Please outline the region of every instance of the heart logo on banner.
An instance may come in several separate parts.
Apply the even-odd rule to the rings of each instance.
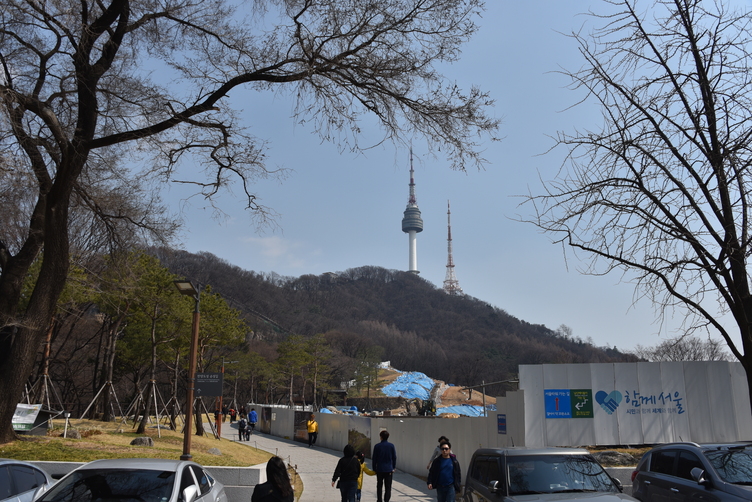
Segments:
[[[596,400],[606,412],[610,415],[617,409],[622,400],[622,394],[618,391],[615,390],[608,394],[604,391],[597,391],[595,398]]]

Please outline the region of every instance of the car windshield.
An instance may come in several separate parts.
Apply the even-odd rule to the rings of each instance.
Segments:
[[[127,469],[87,469],[74,472],[69,476],[59,482],[39,500],[46,502],[92,502],[96,501],[121,502],[164,502],[170,499],[173,489],[175,473],[170,471]]]
[[[509,496],[517,495],[547,493],[578,492],[618,492],[618,489],[605,471],[591,456],[583,455],[555,455],[507,456],[507,465],[509,476]]]
[[[748,449],[737,449],[732,448],[728,449],[707,451],[705,455],[724,482],[736,484],[752,485],[752,452]]]

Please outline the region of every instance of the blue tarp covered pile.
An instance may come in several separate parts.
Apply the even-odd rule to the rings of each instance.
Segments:
[[[402,397],[408,399],[418,398],[424,400],[430,399],[430,392],[433,388],[434,384],[433,380],[422,373],[418,372],[406,372],[401,374],[397,379],[390,384],[382,388],[382,392],[389,397]]]

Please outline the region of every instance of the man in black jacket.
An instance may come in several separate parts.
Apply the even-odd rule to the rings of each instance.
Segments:
[[[461,469],[455,455],[451,454],[451,444],[447,441],[440,444],[441,456],[435,459],[431,464],[427,480],[428,490],[436,488],[438,502],[455,502],[456,493],[459,493],[461,488]]]

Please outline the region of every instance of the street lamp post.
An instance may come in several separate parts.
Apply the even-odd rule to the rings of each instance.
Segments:
[[[185,430],[184,430],[183,453],[180,458],[182,460],[192,460],[191,450],[191,446],[193,422],[193,404],[195,388],[195,382],[199,332],[200,314],[200,284],[197,289],[190,281],[178,281],[177,279],[174,283],[180,293],[194,298],[195,304],[192,321],[192,328],[191,345],[189,359],[189,374],[188,381]]]

